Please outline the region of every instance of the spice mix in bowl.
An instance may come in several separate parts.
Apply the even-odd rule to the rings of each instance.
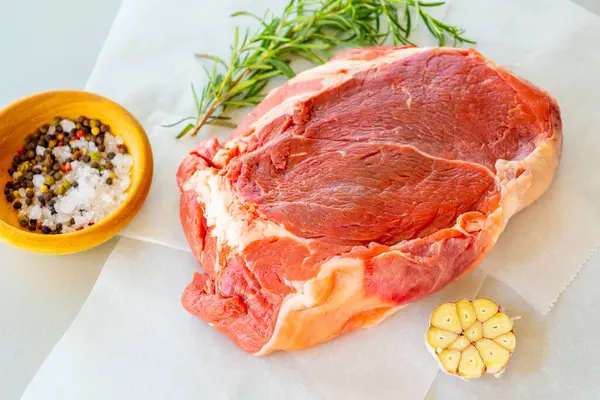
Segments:
[[[124,109],[112,101],[90,93],[74,91],[59,91],[38,94],[16,102],[0,112],[0,183],[3,193],[0,203],[0,237],[11,244],[35,252],[57,254],[70,253],[90,248],[107,240],[123,228],[139,210],[148,193],[152,176],[152,154],[148,140],[140,124]]]

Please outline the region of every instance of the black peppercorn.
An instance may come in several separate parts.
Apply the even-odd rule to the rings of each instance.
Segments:
[[[13,203],[13,208],[16,210],[18,210],[22,208],[22,206],[21,202],[17,201]]]

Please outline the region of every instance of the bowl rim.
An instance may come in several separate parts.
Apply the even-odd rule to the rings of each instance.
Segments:
[[[54,90],[39,92],[22,98],[0,109],[0,119],[17,107],[36,98],[60,94],[65,95],[72,94],[87,97],[91,100],[109,103],[125,116],[134,127],[132,131],[141,141],[143,152],[138,155],[134,165],[143,168],[145,172],[139,180],[132,179],[130,185],[127,190],[128,196],[112,213],[93,225],[78,231],[53,235],[45,235],[41,233],[27,231],[12,225],[0,218],[0,237],[9,243],[21,248],[30,249],[26,244],[28,240],[33,239],[41,245],[54,244],[59,240],[64,241],[78,239],[96,234],[102,233],[104,228],[113,225],[112,229],[104,230],[107,234],[105,239],[98,243],[90,243],[90,248],[108,240],[118,234],[124,227],[117,227],[114,221],[130,209],[131,213],[122,219],[126,221],[125,226],[139,212],[149,192],[151,185],[145,182],[152,182],[153,174],[153,153],[148,137],[144,129],[137,119],[126,109],[115,101],[95,93],[82,90],[70,90]],[[12,231],[12,240],[1,232]],[[49,252],[40,248],[38,252]],[[137,192],[138,196],[130,195]]]

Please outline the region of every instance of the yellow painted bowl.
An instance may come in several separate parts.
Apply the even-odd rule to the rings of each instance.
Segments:
[[[139,123],[129,112],[119,105],[99,95],[81,91],[51,91],[33,95],[13,103],[0,111],[0,189],[11,178],[7,171],[11,166],[12,158],[23,145],[26,136],[33,133],[56,116],[75,120],[81,115],[100,120],[111,127],[111,132],[122,137],[133,158],[133,166],[131,174],[131,182],[126,200],[110,215],[92,226],[73,233],[50,235],[29,231],[20,227],[18,221],[18,214],[6,200],[4,195],[0,196],[0,239],[12,245],[32,252],[48,254],[65,254],[77,252],[97,246],[113,237],[127,225],[141,208],[150,189],[153,171],[153,161],[151,147],[145,132]]]

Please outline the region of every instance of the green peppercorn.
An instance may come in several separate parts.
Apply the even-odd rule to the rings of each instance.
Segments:
[[[86,119],[85,118],[82,122],[83,126],[85,127],[89,127],[90,125],[90,120]]]
[[[83,128],[83,124],[81,122],[77,122],[76,125],[76,130],[81,130]]]
[[[90,133],[85,135],[85,139],[89,142],[93,141],[94,137],[94,135]]]
[[[44,181],[45,185],[49,186],[55,183],[55,181],[54,177],[50,176],[47,176]]]
[[[100,134],[100,129],[97,127],[93,127],[91,130],[92,135],[96,136]]]
[[[65,188],[62,186],[60,186],[56,188],[56,194],[60,196],[64,195],[65,193]]]
[[[68,191],[72,186],[71,182],[67,180],[63,180],[61,184],[65,191]]]
[[[91,160],[94,161],[99,161],[103,158],[102,157],[101,153],[96,151],[91,154]]]
[[[49,148],[53,148],[56,147],[57,143],[58,143],[56,139],[52,139],[48,141],[48,146]]]
[[[99,127],[100,125],[98,121],[96,120],[90,120],[89,125],[91,127]]]
[[[53,118],[52,119],[50,125],[54,127],[58,126],[60,122],[60,117],[55,117]]]
[[[53,176],[55,180],[55,181],[59,181],[63,177],[63,173],[60,171],[56,171],[58,172],[55,172]]]
[[[55,171],[57,171],[61,169],[61,168],[60,164],[57,163],[53,165],[52,168]]]
[[[39,131],[40,133],[45,135],[48,131],[50,126],[51,125],[45,124],[43,126],[39,128]]]

